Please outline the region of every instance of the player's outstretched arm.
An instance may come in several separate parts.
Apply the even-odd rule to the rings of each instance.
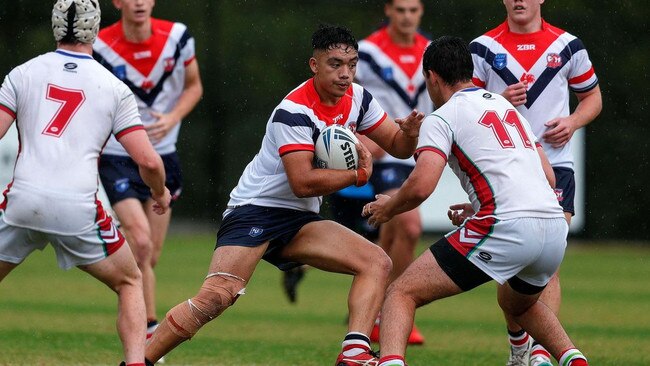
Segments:
[[[2,139],[8,130],[15,119],[14,117],[3,110],[0,109],[0,139]]]
[[[171,199],[170,191],[165,187],[165,169],[161,158],[151,144],[144,130],[136,130],[123,136],[118,140],[122,145],[130,156],[138,166],[140,175],[143,180],[151,189],[152,197],[156,202],[153,207],[156,214],[163,214],[168,210]]]
[[[446,163],[445,159],[438,154],[430,151],[422,151],[419,156],[414,169],[397,193],[391,197],[384,195],[376,195],[377,200],[369,203],[365,205],[362,211],[362,216],[368,216],[368,223],[375,226],[388,221],[396,215],[413,209],[417,207],[432,194],[436,187],[441,176]]]
[[[406,117],[393,120],[389,117],[377,128],[368,134],[367,136],[376,143],[384,150],[395,157],[404,159],[412,156],[417,146],[420,127],[424,118],[424,114],[414,110]]]

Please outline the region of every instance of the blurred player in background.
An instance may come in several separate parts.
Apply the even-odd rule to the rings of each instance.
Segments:
[[[393,196],[379,195],[377,200],[366,205],[363,212],[374,225],[388,221],[395,215],[418,206],[435,190],[447,162],[458,177],[471,202],[452,207],[449,217],[459,227],[435,243],[415,261],[389,287],[382,310],[380,366],[405,366],[404,355],[416,308],[436,300],[462,293],[492,280],[498,281],[497,299],[501,308],[540,341],[563,366],[587,366],[586,358],[574,346],[553,311],[539,300],[540,294],[561,263],[566,245],[568,225],[551,186],[554,182],[552,169],[529,124],[505,98],[472,85],[473,63],[467,44],[458,37],[441,37],[431,43],[425,52],[423,63],[428,92],[438,109],[422,123],[416,156],[417,160],[415,168],[402,187]]]
[[[125,240],[97,199],[99,155],[109,136],[113,134],[134,161],[153,199],[152,210],[161,216],[167,212],[171,196],[164,184],[164,166],[148,139],[140,120],[135,99],[129,88],[92,59],[92,44],[97,35],[100,22],[100,9],[97,0],[57,0],[52,11],[52,25],[57,50],[37,57],[13,69],[6,77],[0,89],[0,138],[4,136],[15,119],[21,143],[12,181],[4,192],[0,208],[0,281],[35,249],[41,250],[49,243],[53,245],[60,268],[66,269],[76,266],[104,283],[118,294],[118,311],[117,330],[123,345],[126,365],[144,365],[145,313],[141,273]]]
[[[352,185],[363,186],[372,174],[371,155],[363,145],[358,143],[359,167],[355,171],[314,168],[314,138],[327,126],[336,123],[365,135],[396,156],[407,157],[413,155],[423,114],[412,113],[405,119],[393,121],[383,110],[371,94],[353,82],[358,60],[357,41],[348,29],[324,25],[312,35],[313,54],[308,63],[314,76],[290,92],[275,109],[268,120],[260,151],[245,169],[237,185],[233,190],[217,236],[217,242],[208,273],[201,288],[195,296],[171,309],[154,333],[147,346],[146,356],[154,362],[178,345],[194,336],[201,327],[224,312],[243,293],[259,261],[263,259],[284,270],[303,264],[330,272],[354,275],[348,298],[349,316],[348,331],[336,362],[336,366],[372,365],[366,361],[373,360],[368,337],[383,298],[391,267],[390,259],[383,250],[349,229],[333,221],[325,220],[318,215],[322,196]]]
[[[136,97],[143,124],[155,149],[162,158],[167,174],[165,183],[172,193],[172,202],[178,199],[182,189],[182,178],[180,162],[176,147],[181,122],[192,110],[201,98],[203,90],[195,54],[194,40],[184,24],[151,18],[155,0],[113,0],[114,6],[121,11],[121,20],[101,30],[94,46],[95,58],[130,88]],[[148,337],[157,325],[155,294],[156,283],[154,269],[159,259],[171,218],[172,210],[168,210],[164,215],[154,215],[152,209],[153,201],[138,172],[136,165],[116,139],[111,138],[103,151],[100,162],[101,179],[109,199],[133,251],[143,276],[147,318]]]
[[[384,11],[388,21],[386,25],[359,42],[359,61],[356,80],[374,96],[387,113],[392,118],[406,115],[415,109],[426,114],[433,112],[433,104],[427,94],[421,64],[422,56],[429,40],[418,31],[424,10],[422,0],[390,0],[385,3]],[[423,230],[419,210],[416,206],[411,210],[400,214],[380,226],[378,244],[388,253],[393,263],[392,280],[399,276],[414,259],[414,251]],[[375,144],[364,140],[373,156],[374,163],[371,183],[375,192],[390,195],[394,194],[406,179],[416,163],[413,158],[399,159],[387,153]],[[409,344],[422,344],[425,340],[415,325],[409,338]],[[379,342],[379,317],[371,335],[371,341]],[[358,207],[351,206],[347,210],[355,210],[354,214],[359,215]],[[368,202],[375,197],[371,196]]]
[[[492,92],[499,93],[509,100],[530,123],[535,134],[539,136],[555,173],[556,186],[555,190],[569,224],[574,213],[575,184],[571,146],[571,139],[575,131],[585,126],[597,117],[602,108],[602,99],[597,77],[583,43],[575,36],[545,22],[541,16],[541,6],[544,0],[503,0],[507,14],[507,20],[494,29],[475,39],[470,46],[474,64],[474,83]],[[507,328],[511,350],[507,365],[551,366],[550,355],[541,345],[534,342],[514,320],[506,315]],[[561,296],[559,277],[557,272],[541,296],[542,301],[558,315],[560,310]],[[579,102],[572,114],[569,107],[570,95],[569,90],[573,91]]]

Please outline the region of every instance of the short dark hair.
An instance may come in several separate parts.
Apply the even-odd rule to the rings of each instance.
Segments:
[[[471,80],[473,73],[473,63],[467,43],[458,37],[448,36],[443,36],[433,41],[427,47],[423,56],[423,70],[428,71],[432,71],[439,75],[446,84],[451,85]]]
[[[314,51],[319,50],[327,51],[335,47],[340,44],[352,47],[356,50],[358,50],[358,44],[352,32],[347,28],[339,26],[326,25],[322,24],[312,35],[312,46]]]

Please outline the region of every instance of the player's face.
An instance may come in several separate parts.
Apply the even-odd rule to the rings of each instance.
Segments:
[[[385,9],[385,14],[389,21],[389,26],[400,34],[407,35],[415,34],[418,30],[423,13],[423,6],[420,0],[395,0],[390,4],[386,4]]]
[[[541,5],[545,0],[502,0],[506,8],[509,19],[519,25],[525,26],[541,16]]]
[[[346,45],[340,44],[326,51],[317,51],[310,60],[310,67],[314,75],[314,80],[316,88],[322,100],[324,101],[337,99],[345,95],[352,83],[356,72],[356,68],[358,60],[358,51],[353,47]]]
[[[152,13],[152,10],[155,4],[155,0],[113,0],[114,6],[121,11],[123,20],[130,23],[140,24],[149,21]]]

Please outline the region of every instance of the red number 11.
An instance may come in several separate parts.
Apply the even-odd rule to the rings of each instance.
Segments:
[[[503,148],[514,148],[515,146],[504,124],[504,123],[509,125],[515,127],[525,147],[528,148],[533,149],[533,144],[526,132],[515,110],[510,109],[506,111],[505,117],[502,120],[495,111],[486,111],[479,121],[478,123],[493,130],[495,136]]]
[[[52,119],[45,128],[42,133],[43,134],[55,137],[60,137],[67,126],[81,105],[85,100],[85,96],[83,90],[69,89],[64,88],[48,83],[46,99],[62,104],[59,108]]]

